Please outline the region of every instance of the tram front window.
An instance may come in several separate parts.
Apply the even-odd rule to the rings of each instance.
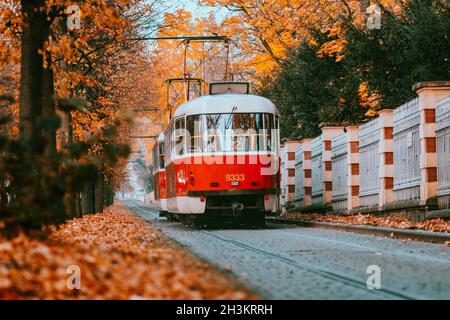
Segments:
[[[208,114],[203,116],[204,129],[205,127],[203,150],[205,152],[238,152],[261,151],[269,151],[275,149],[272,145],[272,129],[274,129],[274,115],[267,113],[233,113],[229,114]],[[200,143],[195,141],[198,139],[191,135],[197,136],[193,131],[192,134],[189,124],[188,129],[191,138],[192,144],[195,145],[195,149],[201,149]],[[187,123],[199,121],[198,115],[187,117]],[[189,119],[192,117],[198,117],[195,119]]]
[[[226,127],[226,123],[230,115],[228,114],[205,114],[206,129],[205,146],[204,152],[218,152],[225,151],[224,139]]]
[[[203,144],[202,115],[187,116],[186,129],[189,136],[188,137],[187,142],[188,146],[187,147],[187,151],[193,153],[198,152],[202,152],[203,148]]]

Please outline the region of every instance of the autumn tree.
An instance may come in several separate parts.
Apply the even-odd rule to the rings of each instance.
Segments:
[[[319,123],[342,124],[350,124],[363,120],[368,110],[360,106],[358,92],[360,80],[357,74],[349,73],[345,61],[336,62],[334,58],[327,56],[318,57],[321,45],[329,39],[327,34],[317,32],[314,43],[305,41],[295,49],[291,51],[281,66],[281,70],[274,81],[269,76],[263,84],[260,94],[268,97],[276,104],[281,114],[280,120],[282,137],[313,137],[320,134]]]
[[[46,62],[47,55],[44,47],[50,35],[50,27],[55,13],[53,8],[47,9],[47,1],[40,0],[35,2],[25,1],[20,1],[20,9],[22,18],[21,29],[21,63],[20,86],[20,141],[21,145],[11,147],[23,163],[13,166],[12,173],[14,177],[11,183],[21,185],[21,188],[16,188],[14,194],[16,206],[21,208],[21,212],[16,212],[16,219],[21,223],[32,227],[36,226],[36,221],[28,218],[39,214],[39,223],[47,223],[51,221],[60,221],[64,220],[63,190],[60,183],[50,177],[57,176],[58,165],[55,158],[56,154],[56,130],[59,124],[59,120],[55,115],[53,72]],[[31,169],[31,173],[26,173],[27,169]]]
[[[348,62],[361,76],[363,82],[367,84],[367,92],[376,92],[379,96],[378,108],[394,108],[415,97],[415,93],[411,89],[413,84],[422,81],[450,80],[450,2],[440,0],[411,0],[409,1],[397,2],[398,6],[388,6],[382,2],[378,3],[382,11],[381,28],[371,30],[345,20],[344,25],[345,30],[344,35],[346,42],[344,53]]]
[[[14,43],[21,43],[22,47],[16,50],[22,55],[20,81],[20,140],[10,135],[0,137],[0,166],[6,180],[0,187],[2,218],[10,225],[40,229],[41,225],[60,221],[74,214],[98,211],[111,202],[117,179],[124,174],[129,147],[127,147],[131,115],[126,109],[135,106],[139,101],[126,99],[126,95],[137,91],[146,94],[143,82],[137,89],[133,81],[139,76],[139,67],[133,68],[133,77],[128,77],[131,65],[144,65],[147,53],[145,46],[133,40],[138,33],[146,31],[146,26],[151,27],[154,11],[151,6],[143,1],[126,0],[106,1],[80,1],[76,3],[83,13],[82,27],[68,30],[67,25],[69,2],[48,0],[36,2],[9,0],[7,6],[1,7],[0,14],[8,23],[0,29],[0,65],[2,69],[13,68],[16,61],[7,58]],[[98,176],[94,192],[82,194],[83,188]],[[9,113],[14,115],[14,101],[8,101]],[[62,116],[64,125],[58,132],[59,144],[55,139]],[[93,199],[95,203],[82,206],[83,200]]]
[[[294,50],[283,63],[275,81],[268,77],[261,92],[272,99],[281,109],[283,125],[282,130],[283,136],[291,137],[313,136],[319,134],[318,125],[322,122],[333,122],[337,124],[357,123],[370,119],[381,108],[394,108],[414,97],[414,93],[411,89],[413,84],[420,81],[449,79],[450,71],[448,61],[449,44],[448,40],[449,24],[449,3],[440,1],[415,0],[417,1],[381,1],[377,2],[382,11],[381,28],[368,28],[366,21],[353,14],[343,14],[337,22],[329,29],[316,29],[309,41],[305,41]]]
[[[237,49],[234,55],[235,74],[254,81],[258,85],[261,79],[277,72],[287,55],[289,50],[297,46],[303,41],[311,39],[311,30],[319,30],[326,33],[338,20],[341,13],[358,15],[365,10],[366,5],[365,1],[343,0],[339,1],[329,0],[281,0],[199,0],[199,3],[214,6],[224,6],[230,11],[225,19],[223,31],[234,40]]]

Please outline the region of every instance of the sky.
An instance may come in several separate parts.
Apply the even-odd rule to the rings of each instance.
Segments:
[[[172,2],[174,4],[174,8],[168,11],[175,11],[177,7],[178,8],[184,8],[188,10],[192,13],[194,18],[196,18],[208,15],[211,11],[213,11],[215,15],[217,20],[219,21],[225,16],[227,12],[227,8],[221,8],[207,7],[198,5],[197,1],[195,0],[171,0],[168,2]]]

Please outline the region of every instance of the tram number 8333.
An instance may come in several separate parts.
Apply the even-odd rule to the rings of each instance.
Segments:
[[[240,182],[245,181],[245,174],[226,174],[225,176],[225,180],[228,182]]]

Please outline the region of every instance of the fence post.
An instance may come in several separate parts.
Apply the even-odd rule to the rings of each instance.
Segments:
[[[312,138],[305,138],[302,140],[303,152],[303,173],[304,199],[303,203],[305,207],[312,205],[312,178],[311,149]]]
[[[439,209],[450,209],[450,136],[450,95],[438,102],[436,109],[436,129],[438,174],[438,203]],[[450,210],[446,214],[444,213],[443,217],[450,216]]]
[[[438,187],[437,178],[436,127],[436,105],[437,101],[450,94],[450,81],[435,81],[431,82],[420,82],[415,84],[412,89],[416,92],[419,98],[420,123],[419,134],[421,148],[420,163],[421,178],[420,189],[420,205],[427,205],[431,199],[437,197],[437,191]]]
[[[359,172],[359,126],[346,126],[347,136],[347,163],[348,169],[347,186],[348,190],[347,195],[347,210],[350,211],[360,206],[359,195],[359,187],[360,183]]]
[[[331,140],[344,132],[343,127],[339,127],[329,126],[326,125],[321,127],[323,139],[322,159],[323,167],[323,205],[332,204],[332,154],[332,145]]]
[[[295,151],[301,144],[300,140],[286,140],[282,141],[284,145],[281,152],[285,154],[281,156],[284,161],[282,161],[282,186],[283,190],[282,194],[284,199],[282,199],[285,206],[284,209],[290,205],[295,201]]]
[[[379,200],[378,204],[380,211],[388,203],[393,202],[393,187],[394,183],[393,179],[393,109],[384,109],[379,111],[380,134],[379,143],[379,154],[380,158],[379,177],[380,181]]]

